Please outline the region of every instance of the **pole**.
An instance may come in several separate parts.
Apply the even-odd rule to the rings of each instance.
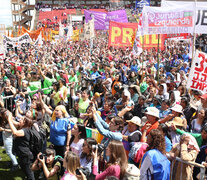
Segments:
[[[196,36],[195,29],[196,15],[196,10],[197,0],[195,0],[194,3],[195,4],[194,9],[195,7],[194,14],[195,18],[194,22],[195,20],[194,24],[194,28],[193,32],[194,30],[193,35],[193,40],[192,47],[193,45],[192,50],[192,63],[194,58],[195,44]]]
[[[159,63],[160,65],[159,58],[159,44],[160,38],[160,34],[158,34],[158,41],[157,54],[157,66],[158,64],[157,69],[158,67],[157,72],[157,80],[159,84]]]

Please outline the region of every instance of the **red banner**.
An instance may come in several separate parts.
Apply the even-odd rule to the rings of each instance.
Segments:
[[[144,49],[148,49],[155,48],[157,51],[158,43],[158,36],[157,34],[154,34],[150,35],[144,35],[144,45]],[[164,50],[165,46],[164,48],[165,35],[160,34],[159,47],[160,50]],[[141,44],[143,43],[143,39],[141,36],[140,38]],[[142,46],[143,48],[143,45]]]
[[[135,38],[138,25],[137,23],[122,23],[110,21],[109,30],[109,39],[108,46],[125,47],[131,47],[133,46],[134,38]]]

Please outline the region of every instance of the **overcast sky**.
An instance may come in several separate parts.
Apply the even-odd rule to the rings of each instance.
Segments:
[[[5,27],[10,26],[12,25],[11,7],[10,0],[0,0],[0,24],[4,24],[7,26]]]
[[[7,28],[7,26],[12,26],[12,22],[11,9],[11,3],[10,5],[11,0],[0,0],[0,24],[5,24]],[[30,0],[30,3],[32,4],[36,1],[34,0]]]

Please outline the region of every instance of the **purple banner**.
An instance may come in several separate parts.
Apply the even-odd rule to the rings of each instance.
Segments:
[[[109,21],[121,22],[124,23],[128,22],[128,20],[127,15],[125,10],[119,10],[106,13],[100,12],[90,11],[88,10],[84,10],[84,12],[86,23],[90,20],[92,19],[91,15],[94,15],[95,25],[95,29],[98,30],[108,30],[109,28]]]

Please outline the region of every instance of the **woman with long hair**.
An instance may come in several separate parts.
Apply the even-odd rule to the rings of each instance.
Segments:
[[[91,138],[86,138],[88,139],[85,139],[83,144],[81,156],[80,154],[80,164],[81,166],[89,169],[90,173],[92,172],[93,155],[93,150],[92,146],[95,145],[97,145],[97,141],[95,139]]]
[[[144,180],[147,179],[155,179],[159,176],[159,180],[169,180],[170,176],[170,162],[165,155],[166,151],[165,150],[165,139],[163,134],[158,129],[154,129],[152,130],[151,130],[147,137],[147,144],[149,145],[147,149],[147,151],[143,157],[140,170],[140,179]]]
[[[79,157],[76,153],[69,151],[70,152],[66,152],[63,162],[63,166],[66,170],[65,173],[61,179],[62,180],[77,180],[76,173],[76,169],[79,168],[80,168],[80,161]]]
[[[96,177],[95,180],[102,180],[109,176],[114,176],[120,179],[125,175],[125,172],[128,164],[127,159],[126,153],[122,142],[121,141],[111,140],[106,150],[106,156],[110,157],[109,158],[109,160],[106,165],[106,168],[102,173],[98,174],[97,165],[98,160],[97,157],[97,148],[94,154],[93,169],[93,174],[97,176]]]
[[[71,151],[77,154],[78,155],[80,155],[82,151],[82,147],[84,142],[84,139],[86,139],[86,129],[84,125],[85,124],[78,123],[76,124],[75,124],[71,132],[72,136],[70,140],[69,146],[70,146]]]
[[[34,174],[30,167],[34,158],[34,156],[30,149],[30,142],[31,134],[30,130],[33,125],[34,121],[33,120],[26,117],[25,118],[20,120],[19,123],[19,129],[16,128],[14,123],[12,114],[8,112],[8,115],[7,115],[10,128],[11,128],[12,133],[15,137],[13,141],[13,151],[18,157],[18,162],[21,168],[29,180],[33,180],[35,179]]]

